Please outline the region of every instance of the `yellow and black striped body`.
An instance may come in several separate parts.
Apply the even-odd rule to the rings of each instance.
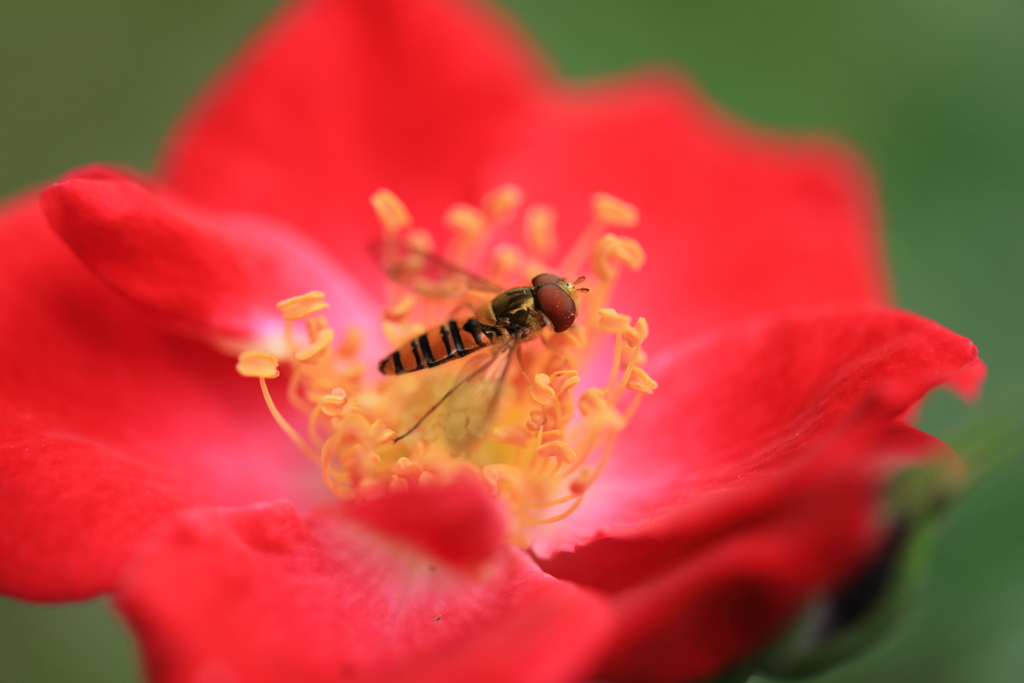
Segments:
[[[385,358],[379,364],[379,371],[386,375],[404,374],[437,366],[466,356],[483,348],[501,344],[508,340],[515,329],[486,325],[474,317],[462,320],[450,320],[413,339]]]

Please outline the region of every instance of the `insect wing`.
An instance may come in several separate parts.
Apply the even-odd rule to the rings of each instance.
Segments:
[[[370,249],[371,255],[379,263],[386,274],[394,281],[427,297],[443,299],[458,298],[471,291],[485,292],[491,294],[501,293],[502,288],[495,284],[448,262],[434,253],[421,250],[389,240],[372,243]]]
[[[464,369],[463,377],[454,387],[444,408],[444,436],[453,454],[468,454],[476,444],[489,434],[496,413],[500,405],[502,392],[510,364],[521,340],[521,336],[517,334],[473,367]]]

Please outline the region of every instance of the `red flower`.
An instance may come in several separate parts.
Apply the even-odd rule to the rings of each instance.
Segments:
[[[0,377],[0,489],[6,516],[0,531],[0,590],[28,600],[69,600],[110,591],[137,632],[156,681],[407,680],[573,681],[595,674],[614,680],[669,681],[707,678],[749,654],[779,631],[809,598],[839,588],[875,557],[889,529],[879,489],[895,469],[942,452],[942,446],[906,424],[902,417],[932,388],[947,382],[966,395],[978,389],[984,370],[971,343],[925,319],[887,307],[869,189],[851,155],[826,143],[775,139],[732,123],[671,77],[653,74],[578,89],[554,83],[507,26],[476,6],[430,0],[307,0],[288,7],[208,94],[171,141],[158,182],[99,167],[79,170],[43,192],[11,201],[0,215],[0,348],[7,363]],[[418,217],[438,216],[453,201],[475,201],[488,189],[509,180],[558,209],[563,244],[579,236],[595,189],[627,198],[644,212],[635,235],[649,257],[642,274],[624,277],[613,301],[650,322],[646,367],[661,385],[619,437],[608,464],[571,516],[528,532],[530,554],[510,544],[507,509],[472,474],[358,503],[334,504],[319,475],[271,420],[252,382],[238,377],[227,352],[280,339],[277,301],[313,289],[327,291],[333,327],[377,327],[381,277],[364,249],[379,231],[365,200],[380,184],[394,188]],[[383,356],[383,342],[370,337],[367,359]]]

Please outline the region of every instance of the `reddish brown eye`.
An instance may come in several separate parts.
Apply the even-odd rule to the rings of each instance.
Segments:
[[[571,326],[577,314],[575,302],[570,294],[560,287],[554,284],[543,284],[534,291],[538,307],[551,321],[555,332],[563,332]]]
[[[564,279],[559,276],[550,274],[539,274],[532,279],[532,286],[535,288],[549,284],[556,284]]]

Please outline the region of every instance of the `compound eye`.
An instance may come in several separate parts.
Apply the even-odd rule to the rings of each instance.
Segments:
[[[570,328],[577,314],[575,302],[570,294],[556,284],[543,284],[534,291],[538,307],[551,321],[555,332],[563,332]]]
[[[559,276],[550,274],[539,274],[532,279],[532,286],[535,288],[549,284],[556,284],[564,279]]]

